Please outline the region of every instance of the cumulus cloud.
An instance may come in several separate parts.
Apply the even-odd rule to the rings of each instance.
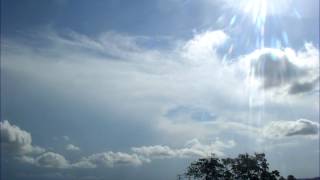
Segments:
[[[129,165],[137,166],[142,164],[143,162],[144,161],[135,154],[129,154],[120,152],[116,152],[108,151],[110,152],[106,152],[94,154],[84,158],[78,162],[72,165],[75,167],[84,168],[107,167],[111,167],[124,165],[128,166]]]
[[[35,159],[36,166],[37,165],[42,167],[55,168],[65,168],[69,167],[69,162],[61,155],[56,153],[50,152],[44,152],[46,153],[42,154]]]
[[[168,146],[164,146],[160,145],[151,146],[133,147],[132,150],[136,153],[142,156],[153,159],[153,158],[157,158],[161,159],[166,158],[179,158],[200,157],[205,157],[209,156],[214,153],[215,154],[219,156],[223,156],[225,154],[221,151],[227,148],[231,148],[235,146],[235,142],[233,141],[229,141],[225,143],[219,140],[217,140],[214,142],[208,145],[200,143],[198,139],[194,139],[189,141],[188,141],[185,146],[186,147],[174,149]]]
[[[224,142],[217,140],[209,145],[200,143],[198,139],[194,139],[187,142],[183,148],[172,148],[168,146],[162,145],[147,146],[135,147],[131,148],[133,153],[115,152],[110,151],[101,153],[94,154],[87,157],[84,157],[79,161],[71,165],[71,167],[78,168],[92,168],[105,167],[128,166],[138,166],[144,163],[148,163],[155,159],[181,158],[201,157],[205,157],[209,156],[213,153],[220,156],[224,156],[223,150],[227,148],[232,148],[237,144],[233,141]]]
[[[72,144],[68,144],[68,146],[67,144],[65,148],[67,149],[65,150],[72,151],[80,151],[80,148]]]
[[[40,147],[32,145],[32,137],[30,133],[26,131],[15,125],[8,123],[10,122],[6,120],[0,123],[1,135],[1,147],[3,151],[12,155],[18,160],[22,162],[39,166],[43,167],[56,168],[67,168],[69,165],[68,161],[61,155],[53,152],[45,152],[46,150]]]
[[[223,150],[227,148],[231,148],[235,146],[235,142],[233,141],[224,142],[217,140],[210,144],[202,144],[197,138],[187,142],[183,148],[172,148],[168,146],[164,146],[160,145],[136,147],[131,148],[133,153],[115,152],[110,151],[93,154],[87,157],[83,157],[78,161],[71,163],[62,155],[54,152],[45,151],[40,148],[42,150],[39,155],[35,154],[29,154],[35,149],[31,144],[32,139],[30,133],[27,132],[14,125],[12,125],[7,121],[1,122],[1,123],[2,142],[1,142],[4,147],[14,150],[19,154],[15,158],[21,162],[34,165],[39,167],[64,169],[71,168],[92,168],[105,167],[128,166],[138,166],[149,161],[150,163],[152,159],[175,158],[205,157],[213,153],[220,156],[224,155]],[[79,151],[80,148],[72,144],[67,144],[66,149],[70,151]]]
[[[292,81],[301,75],[305,74],[303,69],[299,69],[296,65],[289,61],[288,57],[283,51],[276,49],[263,49],[253,53],[253,54],[257,56],[253,58],[251,62],[252,73],[254,77],[262,80],[262,84],[263,88],[270,88],[280,86],[288,83]]]
[[[209,31],[195,35],[192,39],[185,43],[182,49],[182,53],[184,57],[195,60],[208,60],[208,56],[211,60],[214,56],[215,58],[216,49],[227,41],[229,37],[228,36],[225,32],[221,30],[218,30],[214,31]]]
[[[39,147],[35,146],[32,145],[32,138],[31,136],[28,132],[21,129],[17,126],[10,124],[10,122],[6,120],[0,122],[1,136],[1,148],[2,148],[4,152],[15,154],[21,154],[19,155],[25,154],[29,154],[36,153],[34,154],[40,153],[44,151],[44,149]]]
[[[291,85],[289,90],[289,94],[298,94],[312,91],[312,90],[316,89],[316,88],[319,83],[319,76],[318,78],[312,81],[305,82],[299,83],[301,82],[296,82]]]
[[[313,136],[318,135],[319,131],[319,123],[315,122],[305,119],[298,119],[300,120],[292,121],[274,121],[269,124],[263,128],[263,134],[267,137],[275,138],[279,138],[293,136]]]
[[[247,69],[249,69],[248,79],[250,80],[250,86],[252,87],[261,88],[266,90],[270,90],[277,93],[284,92],[291,95],[309,92],[316,89],[316,86],[319,82],[319,50],[315,48],[312,44],[306,43],[304,49],[299,51],[295,51],[289,48],[283,49],[274,49],[270,48],[258,49],[246,56],[245,55],[244,61],[239,62],[246,62],[248,66],[243,66]]]
[[[128,115],[134,118],[129,121],[147,119],[149,124],[162,135],[170,138],[171,142],[177,142],[180,137],[183,143],[186,139],[206,137],[210,133],[215,135],[220,134],[226,135],[226,132],[237,132],[242,135],[246,133],[251,136],[258,135],[261,129],[242,123],[230,123],[229,119],[240,121],[247,118],[247,111],[248,99],[243,82],[248,69],[244,69],[239,73],[234,71],[239,64],[235,63],[230,65],[215,64],[219,60],[215,52],[217,47],[225,42],[228,37],[223,31],[211,31],[196,35],[193,39],[188,41],[171,57],[172,53],[161,52],[162,57],[136,46],[135,39],[130,39],[128,45],[122,45],[123,41],[117,36],[112,36],[115,38],[110,45],[103,43],[108,43],[109,35],[103,39],[95,41],[87,37],[69,39],[68,42],[62,42],[64,48],[58,49],[57,39],[52,39],[52,44],[57,45],[51,49],[46,47],[47,51],[60,57],[58,63],[55,57],[40,53],[34,54],[33,48],[12,48],[11,53],[23,49],[23,52],[7,54],[5,58],[11,60],[4,62],[3,68],[18,77],[28,77],[27,81],[38,82],[43,86],[57,87],[54,93],[71,98],[76,98],[80,102],[89,103],[95,109],[103,109],[101,114],[105,114],[105,109],[112,107],[112,111],[116,113],[123,113],[124,109]],[[39,164],[40,157],[23,157],[24,161],[48,167],[90,168],[109,167],[115,167],[121,165],[139,165],[157,158],[185,158],[198,156],[202,157],[212,153],[223,155],[225,149],[233,147],[235,142],[221,142],[217,141],[210,144],[203,144],[194,139],[182,147],[172,147],[164,145],[145,146],[131,148],[132,152],[109,152],[96,153],[71,163],[66,160],[63,155],[51,154],[42,157]],[[252,73],[262,86],[268,90],[293,86],[295,82],[302,84],[316,78],[317,73],[308,62],[314,62],[314,58],[318,51],[312,48],[303,52],[298,52],[275,50],[263,50],[255,52],[254,60],[250,61]],[[177,123],[167,117],[163,117],[161,110],[166,109],[168,104],[172,107],[174,103],[185,105],[200,104],[206,111],[219,113],[219,117],[225,117],[219,122],[214,122],[209,128],[207,124],[194,121],[190,123],[185,120]],[[196,111],[189,113],[192,119],[214,118],[214,114],[207,114],[201,110],[200,114]],[[198,66],[180,64],[189,60],[209,60],[215,63],[205,63]],[[83,49],[72,51],[68,50],[74,46],[75,42],[77,47],[88,46]],[[87,48],[110,54],[88,53]],[[310,89],[299,87],[291,93],[307,91]],[[300,59],[308,63],[302,64],[294,59]],[[277,116],[285,111],[276,110]],[[120,58],[124,61],[115,61],[114,57]],[[290,136],[289,132],[279,136]],[[44,163],[52,160],[56,163]],[[63,36],[60,36],[58,41],[63,40]],[[121,42],[118,46],[116,42]],[[300,133],[304,130],[296,131]],[[295,135],[291,131],[291,136]],[[154,120],[151,124],[150,119]]]
[[[203,144],[197,139],[192,139],[185,144],[185,147],[181,148],[172,148],[168,146],[163,145],[147,146],[135,147],[131,148],[133,153],[115,152],[111,151],[93,154],[89,156],[81,158],[79,161],[72,163],[65,159],[65,157],[60,154],[52,152],[46,152],[36,157],[28,156],[22,156],[17,159],[22,162],[35,165],[40,167],[53,168],[100,168],[107,167],[109,168],[121,166],[138,166],[144,163],[149,163],[153,159],[183,158],[200,157],[205,157],[209,156],[213,153],[219,156],[224,156],[223,150],[227,148],[232,148],[237,144],[233,141],[224,142],[217,140],[210,144]]]
[[[60,154],[52,152],[46,152],[36,157],[28,156],[23,156],[16,158],[21,162],[26,163],[40,167],[51,168],[57,168],[62,169],[69,168],[71,167],[69,162],[65,159],[65,157]]]

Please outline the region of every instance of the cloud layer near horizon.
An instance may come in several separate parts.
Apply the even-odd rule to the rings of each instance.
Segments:
[[[128,165],[138,166],[143,164],[141,163],[149,163],[152,159],[173,158],[207,157],[213,153],[219,156],[223,156],[224,155],[222,151],[226,148],[231,148],[235,146],[235,141],[230,141],[226,143],[218,140],[211,144],[207,145],[200,143],[198,139],[194,139],[186,143],[186,147],[179,149],[173,149],[167,146],[158,145],[152,146],[132,147],[132,153],[131,154],[123,152],[113,152],[111,151],[93,154],[83,158],[71,164],[63,155],[45,150],[39,147],[37,148],[43,150],[34,154],[30,154],[31,144],[32,139],[31,134],[14,125],[12,125],[6,120],[0,123],[2,136],[1,143],[1,148],[6,152],[17,152],[20,154],[15,154],[15,158],[21,162],[31,164],[42,167],[51,168],[86,168],[109,167]],[[13,150],[14,145],[21,143],[21,141],[26,141],[26,145],[22,145],[29,147],[28,151],[21,153],[21,149],[26,150],[20,146],[15,146]],[[66,150],[73,151],[79,151],[79,147],[72,146],[69,144]]]
[[[115,126],[93,138],[90,133],[84,132],[90,141],[103,137],[113,137],[114,129],[124,132],[134,129],[135,125],[139,126],[143,125],[142,136],[147,139],[153,137],[153,144],[121,136],[121,144],[127,146],[125,150],[114,150],[110,143],[107,151],[103,146],[87,153],[82,144],[70,142],[61,146],[63,150],[57,151],[53,148],[44,148],[37,154],[27,154],[37,147],[32,144],[31,134],[6,121],[0,122],[6,133],[6,146],[17,150],[16,155],[20,161],[39,167],[66,169],[93,169],[106,167],[131,166],[138,166],[152,162],[157,159],[195,158],[208,155],[213,152],[221,156],[248,150],[249,144],[252,151],[260,150],[261,142],[271,147],[287,143],[294,144],[302,138],[307,142],[313,142],[319,133],[318,113],[319,103],[313,100],[318,97],[319,75],[318,49],[313,44],[306,44],[302,50],[284,49],[262,49],[231,59],[223,59],[217,50],[231,38],[223,30],[199,32],[192,39],[175,41],[172,49],[157,49],[145,45],[154,43],[154,38],[124,35],[111,32],[107,32],[95,37],[90,37],[73,32],[65,35],[50,31],[39,35],[48,47],[34,47],[8,38],[1,44],[7,53],[3,55],[2,70],[5,74],[4,80],[13,80],[12,87],[16,89],[13,94],[6,93],[21,101],[27,102],[40,94],[49,102],[61,101],[65,109],[69,110],[79,104],[85,106],[85,111],[71,112],[71,119],[60,116],[64,124],[74,121],[73,113],[79,113],[79,122],[84,112],[88,113],[88,126],[94,126],[100,121],[112,122],[112,125],[121,122],[121,126]],[[78,153],[75,157],[69,158],[64,151],[72,155]],[[102,117],[98,120],[91,118],[97,116]]]
[[[149,163],[154,159],[182,158],[199,157],[207,157],[213,154],[220,156],[224,156],[223,150],[226,149],[233,148],[236,144],[233,140],[226,142],[218,140],[208,145],[200,143],[198,139],[193,139],[187,142],[183,148],[175,149],[168,146],[159,145],[136,147],[131,147],[132,154],[121,152],[113,152],[111,151],[93,154],[83,158],[71,164],[63,155],[45,150],[39,147],[31,145],[32,138],[30,134],[5,120],[6,121],[0,122],[1,134],[2,132],[1,147],[5,153],[16,153],[15,158],[21,162],[47,168],[58,168],[62,169],[77,168],[87,168],[110,167],[126,165],[138,166],[144,163]],[[312,136],[317,137],[319,134],[319,124],[305,119],[294,121],[286,121],[272,122],[262,129],[263,134],[268,138],[275,138],[295,136]],[[72,145],[68,143],[67,150],[72,151],[79,151],[80,148]],[[21,144],[22,141],[27,143],[21,147],[21,145],[16,146],[17,144]],[[29,151],[34,147],[37,147],[36,152]],[[262,131],[257,129],[255,133]]]

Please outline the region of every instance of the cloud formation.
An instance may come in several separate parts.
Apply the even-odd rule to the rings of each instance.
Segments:
[[[131,150],[139,155],[152,159],[174,158],[180,158],[201,157],[206,157],[212,155],[210,154],[215,154],[219,156],[223,156],[224,155],[223,150],[227,148],[232,148],[237,144],[233,141],[223,142],[219,140],[217,140],[214,142],[210,144],[203,144],[197,139],[192,139],[186,143],[185,147],[176,149],[165,146],[159,145],[151,146],[133,147]]]
[[[182,55],[187,58],[193,60],[206,60],[206,62],[210,56],[211,58],[209,59],[217,58],[215,57],[217,48],[219,47],[226,42],[229,38],[227,34],[223,31],[221,30],[217,30],[215,31],[208,31],[201,33],[197,34],[190,40],[185,43],[182,49]]]
[[[144,49],[136,43],[136,38],[120,38],[121,36],[106,35],[97,40],[84,36],[67,39],[62,36],[55,36],[50,42],[55,46],[40,53],[35,53],[32,48],[23,46],[19,48],[12,46],[9,52],[19,52],[5,55],[10,61],[4,62],[3,68],[10,73],[17,77],[49,89],[54,86],[54,92],[47,93],[75,100],[80,104],[85,103],[91,107],[88,112],[93,109],[95,113],[107,120],[113,119],[105,115],[105,109],[109,110],[116,114],[117,120],[136,122],[145,125],[160,137],[174,145],[170,146],[159,143],[132,148],[125,152],[108,151],[86,155],[80,159],[69,162],[63,155],[52,152],[37,156],[24,156],[20,158],[26,162],[39,166],[50,168],[108,168],[122,166],[138,166],[156,159],[203,157],[212,153],[223,155],[225,150],[236,146],[234,141],[227,142],[217,141],[210,144],[204,144],[195,139],[181,147],[176,144],[193,138],[206,139],[218,137],[234,137],[239,135],[239,142],[247,141],[248,138],[270,138],[300,136],[307,137],[310,130],[300,123],[292,130],[282,130],[288,125],[267,125],[271,121],[275,121],[277,116],[287,115],[284,121],[291,118],[285,110],[290,103],[290,108],[301,107],[301,102],[309,103],[308,99],[303,99],[295,104],[279,99],[281,106],[270,106],[273,112],[263,111],[265,123],[252,117],[248,120],[248,88],[244,83],[250,70],[254,80],[260,83],[259,90],[267,91],[282,90],[291,95],[312,91],[316,86],[304,85],[300,85],[310,82],[317,78],[318,73],[312,64],[318,52],[316,48],[311,45],[303,51],[265,49],[257,51],[247,56],[249,66],[241,68],[241,56],[231,64],[220,63],[220,59],[216,52],[216,48],[227,40],[227,35],[222,31],[211,31],[198,34],[190,40],[185,42],[172,52],[160,51],[156,52]],[[304,111],[299,108],[299,114],[305,115]],[[308,109],[305,113],[313,113],[313,109]],[[126,118],[117,118],[123,114],[127,114]],[[172,107],[183,107],[172,111]],[[249,110],[254,114],[256,110],[253,108]],[[260,127],[252,126],[255,122]],[[54,55],[48,56],[47,51]],[[273,96],[269,101],[275,101]],[[259,135],[261,131],[267,133]],[[60,56],[58,61],[55,56]],[[190,65],[189,62],[197,62]],[[216,121],[207,121],[211,119]]]
[[[44,149],[39,147],[35,146],[32,145],[32,138],[30,134],[30,133],[19,128],[18,126],[12,125],[6,120],[0,122],[1,138],[1,147],[3,151],[7,153],[18,154],[22,155],[23,154],[38,154],[44,151]]]
[[[300,120],[292,121],[274,121],[269,124],[265,127],[263,128],[263,132],[266,137],[277,138],[287,137],[294,136],[317,136],[319,133],[319,123],[315,122],[305,119],[298,119]]]
[[[112,167],[124,165],[126,166],[130,165],[135,166],[141,165],[143,163],[143,159],[142,159],[135,154],[130,154],[119,152],[115,152],[109,151],[111,152],[106,152],[94,154],[87,157],[83,158],[78,162],[72,165],[75,167],[84,168],[109,167]]]
[[[262,87],[266,89],[270,88],[275,87],[281,86],[286,84],[305,74],[304,70],[299,68],[289,60],[287,55],[283,51],[276,49],[261,49],[263,50],[258,50],[251,55],[257,55],[251,61],[252,75],[256,78],[262,80]]]
[[[298,82],[293,83],[291,86],[289,90],[289,94],[298,94],[312,91],[313,90],[317,90],[317,89],[319,90],[320,89],[316,86],[319,85],[319,77],[315,79],[315,80],[303,82],[302,83]]]
[[[71,168],[71,165],[68,160],[66,160],[64,156],[60,154],[52,152],[44,152],[43,154],[36,156],[22,156],[15,158],[20,162],[36,166],[40,167],[49,168],[55,168],[62,169]]]
[[[41,156],[36,157],[35,162],[35,164],[42,167],[53,168],[65,168],[69,167],[69,163],[65,158],[65,157],[57,153],[50,152],[46,152],[40,155]]]
[[[72,151],[80,151],[80,148],[72,144],[68,144],[68,146],[67,144],[65,148],[67,149],[65,150]]]
[[[12,125],[7,121],[1,122],[1,132],[4,134],[2,143],[6,144],[5,148],[10,147],[21,153],[15,158],[21,162],[33,165],[40,167],[65,169],[76,168],[96,168],[124,166],[138,166],[144,163],[148,163],[155,159],[180,158],[205,157],[209,156],[213,153],[219,156],[224,156],[223,150],[230,148],[232,148],[237,144],[232,140],[225,142],[217,139],[217,140],[210,144],[203,144],[197,139],[193,139],[187,142],[183,148],[173,148],[164,145],[144,146],[131,148],[132,153],[118,152],[109,151],[90,155],[72,163],[67,160],[63,155],[57,153],[44,150],[40,152],[42,154],[28,154],[34,148],[31,144],[31,134],[21,129],[18,126]],[[80,148],[69,143],[65,148],[70,151],[79,151]]]

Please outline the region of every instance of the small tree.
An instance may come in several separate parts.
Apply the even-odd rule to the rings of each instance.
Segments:
[[[240,154],[235,158],[225,158],[221,159],[217,158],[214,154],[208,158],[202,158],[192,163],[188,168],[186,174],[188,176],[200,179],[209,180],[239,179],[244,179],[257,180],[261,179],[266,180],[270,180],[285,179],[281,177],[279,171],[275,170],[270,172],[269,169],[269,164],[268,164],[264,153],[255,153],[254,155],[250,155],[246,153],[247,154]]]

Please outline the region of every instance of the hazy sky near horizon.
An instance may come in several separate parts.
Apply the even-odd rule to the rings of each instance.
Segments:
[[[297,177],[319,177],[319,0],[283,0],[156,0],[92,0],[1,0],[1,177],[9,180],[90,179],[151,179],[155,180],[176,179],[177,175],[183,173],[190,162],[200,157],[205,157],[213,153],[221,157],[229,156],[233,157],[240,153],[265,152],[272,169],[278,169],[284,177],[291,173]]]

